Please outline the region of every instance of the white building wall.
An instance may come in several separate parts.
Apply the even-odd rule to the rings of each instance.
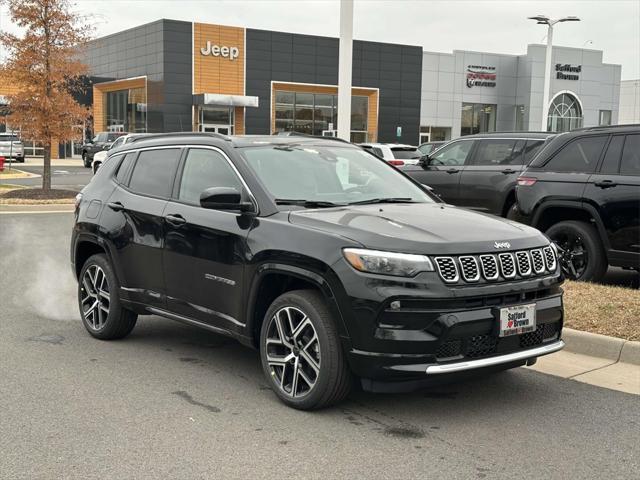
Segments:
[[[640,124],[640,79],[634,80],[620,81],[619,109],[618,124]]]

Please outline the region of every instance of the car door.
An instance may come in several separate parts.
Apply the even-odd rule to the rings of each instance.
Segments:
[[[227,330],[239,329],[243,326],[241,317],[244,264],[246,256],[246,240],[251,222],[250,218],[235,212],[201,208],[199,200],[200,194],[206,189],[212,187],[231,187],[243,192],[243,183],[228,157],[220,150],[213,147],[189,148],[182,163],[180,176],[177,181],[174,197],[167,205],[164,218],[165,240],[163,257],[164,261],[164,275],[167,287],[167,308],[173,312]]]
[[[597,209],[607,234],[610,249],[621,252],[622,257],[626,255],[636,256],[635,260],[637,264],[640,251],[640,134],[613,135],[610,140],[599,171],[590,177],[585,193],[585,201]],[[618,263],[614,257],[612,263]]]
[[[523,167],[523,152],[525,145],[525,140],[518,140],[511,138],[487,138],[477,140],[474,152],[460,176],[459,199],[459,205],[498,215],[502,215],[505,200],[509,192],[515,188],[516,180]]]
[[[115,178],[117,185],[108,200],[107,207],[103,211],[100,223],[105,227],[113,255],[119,257],[115,263],[119,268],[118,274],[121,286],[131,300],[155,307],[165,308],[165,285],[162,264],[162,254],[164,226],[163,214],[172,189],[180,156],[181,148],[172,148],[155,148],[127,154],[118,169]]]
[[[406,167],[402,170],[420,183],[427,185],[433,189],[436,194],[440,196],[444,201],[455,205],[459,205],[459,184],[461,176],[465,163],[470,156],[475,142],[472,140],[461,139],[449,143],[438,150],[431,156],[429,156],[414,166]]]

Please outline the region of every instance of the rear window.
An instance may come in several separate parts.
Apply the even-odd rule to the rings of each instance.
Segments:
[[[420,159],[422,155],[417,148],[395,147],[391,147],[392,154],[395,159]]]
[[[180,149],[175,148],[171,149],[165,149],[149,150],[140,152],[129,183],[129,188],[133,191],[140,194],[168,198],[172,190],[180,153]]]
[[[640,134],[634,134],[632,135],[627,135],[624,145],[624,148],[621,161],[620,174],[624,175],[639,176],[640,174]]]
[[[577,139],[564,146],[545,166],[545,170],[556,172],[592,173],[595,169],[607,137],[605,136],[599,136],[597,137],[586,137]]]
[[[135,160],[136,155],[135,151],[127,154],[119,166],[115,177],[117,182],[121,184],[125,184],[130,170],[134,160]]]
[[[528,140],[524,152],[524,164],[527,165],[529,164],[540,150],[545,143],[545,140]]]

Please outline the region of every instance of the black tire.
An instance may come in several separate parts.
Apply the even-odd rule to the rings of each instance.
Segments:
[[[260,337],[260,351],[263,370],[266,378],[272,389],[283,403],[291,407],[302,410],[312,410],[326,407],[341,401],[348,395],[352,384],[352,377],[342,348],[335,321],[326,305],[326,301],[319,292],[312,290],[297,290],[285,293],[277,298],[271,305],[266,314],[262,325]],[[276,374],[272,369],[267,360],[267,336],[273,324],[272,320],[277,312],[281,312],[283,308],[292,308],[304,313],[310,321],[317,336],[319,361],[319,370],[313,387],[301,396],[292,396],[281,388]],[[293,334],[288,340],[295,343]]]
[[[84,264],[80,273],[78,284],[78,300],[81,318],[86,330],[94,337],[103,340],[111,340],[124,338],[132,331],[136,324],[137,314],[122,307],[119,297],[119,283],[108,259],[104,254],[97,254],[90,257]],[[89,315],[85,314],[90,304],[83,302],[83,298],[87,298],[87,286],[84,280],[86,274],[89,269],[99,269],[103,272],[106,280],[108,299],[108,312],[105,316],[104,311],[97,312],[104,321],[97,327],[93,325]],[[97,302],[104,302],[105,300],[96,296],[92,298]],[[99,304],[97,310],[103,305]]]
[[[87,152],[83,152],[82,155],[82,160],[85,168],[90,168],[91,166],[91,162],[88,158],[88,156]]]
[[[562,221],[550,227],[545,233],[559,246],[560,263],[567,278],[580,281],[597,282],[601,280],[606,272],[608,265],[605,251],[598,232],[594,226],[588,223],[580,221]],[[572,255],[572,252],[585,252],[580,255]]]

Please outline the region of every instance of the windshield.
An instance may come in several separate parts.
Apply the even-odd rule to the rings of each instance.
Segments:
[[[379,201],[418,202],[433,202],[430,196],[401,174],[393,167],[358,148],[343,146],[282,145],[278,146],[252,147],[243,149],[242,153],[250,167],[274,198],[281,200],[302,200],[310,202],[322,202],[329,206],[334,204],[371,203]]]
[[[124,133],[119,133],[108,133],[106,141],[108,142],[112,142],[116,140],[118,138],[124,135]]]
[[[391,147],[392,153],[395,159],[418,159],[422,156],[420,152],[417,148],[413,147],[414,148],[408,147]]]

